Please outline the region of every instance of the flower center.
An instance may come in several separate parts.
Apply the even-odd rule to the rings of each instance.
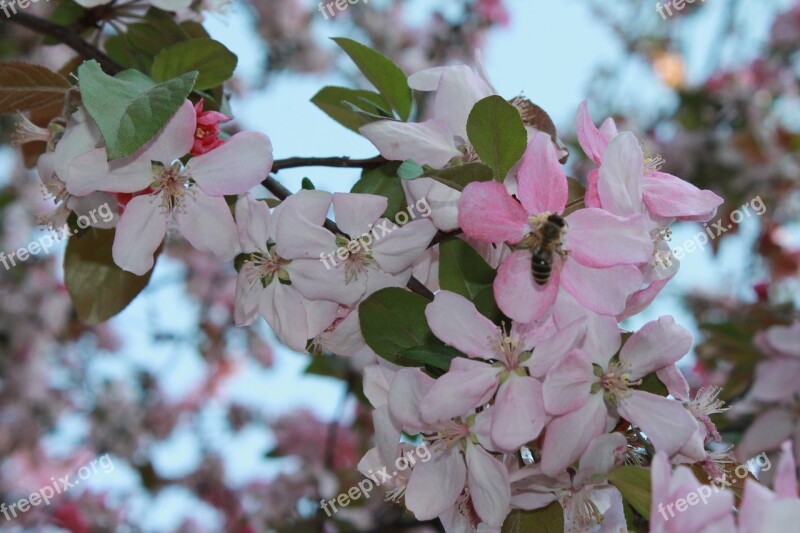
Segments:
[[[607,370],[604,373],[599,367],[595,366],[595,371],[599,376],[599,385],[605,392],[606,399],[615,405],[618,399],[626,397],[631,394],[631,387],[642,384],[642,380],[632,381],[628,365],[618,361],[610,363]]]
[[[590,497],[589,491],[582,489],[576,492],[570,493],[565,497],[563,505],[572,525],[571,531],[588,531],[601,524],[604,517]]]
[[[355,239],[351,240],[339,234],[336,238],[336,244],[340,247],[339,250],[344,254],[345,281],[348,285],[354,279],[358,279],[359,275],[365,273],[370,265],[378,265],[372,256],[370,245],[363,240]]]
[[[283,268],[291,262],[280,257],[273,248],[272,250],[265,250],[259,249],[250,254],[243,267],[247,269],[247,278],[249,282],[254,283],[259,280],[263,287],[267,287],[276,277],[281,281],[286,282],[290,281],[288,272]]]
[[[162,163],[157,161],[152,161],[151,164],[154,180],[149,186],[153,193],[161,196],[162,200],[160,207],[168,212],[185,210],[186,206],[186,199],[187,195],[193,196],[194,192],[191,188],[193,184],[191,177],[185,170],[182,163],[178,161],[173,162],[169,167]]]

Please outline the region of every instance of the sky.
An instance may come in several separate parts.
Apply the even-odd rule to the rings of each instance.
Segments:
[[[511,27],[492,32],[483,55],[490,77],[499,92],[508,98],[523,93],[548,111],[562,129],[570,130],[577,105],[586,97],[586,87],[598,66],[619,63],[623,55],[611,33],[595,20],[583,1],[573,0],[510,0]],[[224,428],[225,404],[234,400],[275,415],[305,406],[327,419],[333,417],[342,392],[341,384],[322,378],[301,375],[309,360],[275,344],[275,366],[267,371],[249,363],[225,388],[222,394],[202,413],[201,422],[212,448],[225,453],[230,481],[241,484],[256,476],[273,475],[285,465],[263,460],[272,443],[264,431],[248,430],[233,437]],[[276,159],[294,156],[335,156],[370,157],[377,152],[367,141],[330,120],[308,101],[323,85],[347,83],[335,77],[288,75],[278,77],[268,88],[233,101],[232,107],[242,129],[256,129],[271,135]],[[115,322],[127,341],[123,353],[98,358],[90,377],[94,386],[108,376],[130,377],[134,368],[146,368],[156,373],[172,398],[180,398],[202,380],[204,367],[198,355],[184,347],[166,344],[154,345],[142,330],[142,324],[165,324],[172,330],[191,332],[197,309],[184,298],[179,285],[164,283],[164,287],[138,298]],[[708,249],[687,256],[680,273],[651,308],[628,324],[634,328],[667,312],[675,315],[678,322],[688,326],[692,319],[679,305],[678,294],[688,290],[725,290],[742,280],[747,238],[752,238],[755,225],[746,219],[742,236],[724,241],[719,258],[713,259]],[[788,1],[749,0],[744,15],[752,21],[752,37],[742,36],[742,50],[714,50],[713,34],[731,0],[707,0],[708,11],[686,26],[692,37],[688,68],[690,80],[703,74],[711,53],[740,60],[753,51],[772,14],[765,4],[786,5]],[[238,74],[246,79],[258,74],[264,56],[242,6],[236,3],[228,17],[212,16],[207,23],[210,33],[240,56]],[[133,505],[147,514],[147,530],[169,530],[189,514],[214,520],[214,513],[180,490],[162,494],[155,502],[134,498]],[[623,63],[625,84],[618,96],[619,102],[637,101],[646,106],[670,105],[666,89],[639,64]],[[165,475],[180,475],[194,470],[200,458],[199,448],[188,436],[188,431],[179,431],[156,451],[156,468]],[[354,170],[305,169],[280,173],[279,179],[292,190],[297,190],[302,177],[309,176],[319,189],[347,191],[358,176]],[[96,488],[129,488],[136,475],[121,468],[111,475],[91,480]],[[80,440],[87,429],[77,420],[66,421],[52,446],[67,446]],[[180,276],[180,265],[161,259],[154,275],[154,284]],[[334,19],[326,21],[321,16],[313,23],[324,36],[341,36],[344,30]],[[698,225],[675,226],[674,242],[681,243],[703,229]],[[425,3],[416,0],[408,3],[411,14],[424,19]],[[652,4],[655,23],[672,23],[661,20]],[[271,337],[263,322],[257,326]]]

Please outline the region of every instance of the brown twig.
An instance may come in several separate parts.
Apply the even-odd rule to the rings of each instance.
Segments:
[[[285,159],[277,160],[273,163],[272,172],[278,172],[281,170],[295,168],[317,166],[340,168],[355,168],[370,169],[375,168],[387,162],[381,155],[366,159],[351,159],[347,157],[294,157]]]
[[[23,11],[20,11],[7,19],[11,23],[17,24],[39,34],[50,37],[68,46],[85,59],[96,59],[105,72],[112,75],[121,72],[124,68],[96,47],[86,41],[72,29],[65,26],[59,25],[45,19]]]

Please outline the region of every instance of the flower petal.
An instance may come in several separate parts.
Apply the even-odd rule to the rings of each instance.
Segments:
[[[542,132],[537,132],[529,143],[524,155],[523,161],[517,174],[518,186],[518,194],[521,202],[528,213],[535,214],[548,212],[553,213],[563,213],[568,197],[568,188],[567,179],[563,168],[560,163],[550,136]]]
[[[674,364],[687,354],[691,347],[694,339],[691,332],[677,324],[672,316],[662,316],[657,320],[647,323],[630,337],[620,351],[620,360],[630,364],[631,380],[637,380],[653,372]]]
[[[544,285],[539,285],[535,283],[532,276],[531,265],[532,256],[530,251],[521,250],[513,253],[506,259],[500,267],[493,285],[495,298],[499,307],[506,315],[514,320],[527,323],[543,318],[551,307],[558,292],[560,275],[559,270],[554,268],[549,281]]]
[[[496,342],[501,338],[502,333],[499,327],[478,312],[474,304],[459,294],[443,290],[436,294],[433,302],[426,307],[425,312],[430,328],[437,337],[447,344],[456,348],[471,357],[483,359],[498,358]]]
[[[593,394],[582,407],[568,414],[554,418],[548,423],[543,446],[541,466],[542,472],[552,477],[558,475],[580,457],[594,438],[602,434],[605,427],[607,413],[602,394]]]
[[[453,506],[463,490],[466,482],[467,469],[459,446],[445,447],[440,453],[434,453],[429,461],[417,464],[412,470],[405,495],[406,506],[418,520],[432,520]]]
[[[641,271],[632,265],[623,265],[600,269],[586,267],[575,261],[569,259],[565,262],[561,277],[562,285],[575,299],[591,311],[604,315],[615,316],[624,310],[628,296],[641,286],[642,278]]]
[[[607,267],[622,264],[636,264],[649,262],[653,252],[653,244],[644,222],[644,217],[619,217],[597,208],[589,208],[576,211],[566,217],[567,227],[565,238],[565,246],[572,258],[586,266],[597,268]]]
[[[469,493],[476,512],[483,522],[494,528],[501,528],[510,510],[510,498],[511,500],[509,477],[506,466],[479,446],[468,442],[466,453]]]
[[[541,432],[547,419],[542,396],[542,384],[532,377],[513,375],[501,385],[494,403],[491,433],[492,441],[501,449],[511,452],[516,452],[523,445],[536,439]]]
[[[437,232],[437,230],[431,221],[424,219],[412,221],[402,226],[397,226],[384,224],[391,232],[376,238],[372,243],[372,256],[377,262],[381,269],[390,274],[398,274],[412,267],[413,265],[427,249]],[[384,232],[380,223],[376,228],[373,236]]]
[[[642,183],[644,175],[644,158],[641,146],[635,136],[629,132],[624,132],[612,140],[604,153],[602,164],[599,170],[598,192],[603,208],[617,215],[626,215],[639,214],[643,212],[642,190]]]
[[[587,327],[585,318],[580,317],[575,320],[535,346],[532,357],[527,364],[533,376],[542,379],[552,367],[579,345],[586,333]]]
[[[459,136],[465,143],[468,139],[466,128],[469,115],[477,102],[495,93],[488,84],[469,67],[465,65],[456,65],[445,69],[441,73],[433,105],[434,117],[446,123],[453,135]]]
[[[470,410],[487,403],[494,395],[497,390],[499,383],[498,375],[502,369],[478,361],[462,358],[458,358],[453,361],[448,372],[436,380],[422,401],[421,405],[423,420],[429,423],[434,423],[447,420],[467,414]]]
[[[670,456],[678,452],[689,439],[696,428],[692,417],[680,402],[639,390],[634,390],[626,397],[620,399],[618,403],[618,410],[621,416],[640,427],[654,446],[657,451],[664,451]]]
[[[543,389],[544,405],[548,413],[554,415],[562,415],[573,411],[583,406],[589,399],[591,392],[592,384],[598,380],[594,375],[592,364],[583,352],[576,350],[568,354],[552,367],[544,380]]]
[[[262,293],[259,304],[259,310],[275,333],[277,337],[291,349],[302,353],[306,351],[306,344],[309,337],[306,313],[302,301],[302,297],[297,290],[274,279],[265,289]]]
[[[268,136],[259,132],[239,132],[218,147],[205,154],[194,157],[187,163],[187,169],[200,188],[210,195],[214,196],[233,195],[245,193],[265,180],[273,165],[272,145]]]
[[[403,368],[396,373],[390,387],[388,402],[391,414],[395,419],[402,424],[403,428],[413,433],[417,433],[424,430],[429,425],[422,420],[421,402],[436,381],[416,368]]]
[[[268,206],[265,202],[256,200],[249,193],[240,197],[237,201],[235,209],[235,215],[240,245],[245,252],[250,252],[260,249],[264,250],[269,240],[268,226],[271,214]]]
[[[369,194],[347,193],[333,193],[333,203],[336,225],[353,239],[357,238],[368,233],[372,226],[382,215],[387,210],[388,199],[382,196]]]
[[[710,220],[716,213],[717,209],[723,202],[722,198],[710,190],[702,190],[691,184],[675,176],[660,172],[655,172],[647,175],[643,183],[643,198],[648,209],[656,215],[667,218],[689,219],[704,222]]]
[[[198,250],[212,252],[221,260],[225,261],[232,260],[241,250],[239,243],[237,229],[229,207],[223,197],[214,197],[206,195],[203,191],[196,189],[191,197],[187,197],[185,209],[176,209],[173,213],[174,220],[184,237]]]
[[[588,109],[588,103],[585,99],[579,106],[576,119],[576,128],[578,140],[585,154],[598,165],[601,165],[603,154],[608,145],[609,141],[600,131],[593,122]]]
[[[420,123],[405,123],[387,120],[373,122],[359,128],[360,133],[373,143],[384,158],[394,161],[404,161],[410,159],[422,165],[429,165],[435,168],[443,168],[451,159],[462,155],[455,145],[453,134],[445,122],[433,119]]]
[[[493,182],[473,182],[466,186],[461,195],[458,218],[460,226],[467,235],[483,242],[497,243],[508,242],[512,244],[519,243],[530,230],[527,214],[520,203],[513,199],[501,183]]]
[[[106,148],[99,148],[88,152],[76,158],[69,164],[65,183],[69,193],[78,196],[84,196],[96,191],[102,191],[116,193],[131,193],[143,190],[153,181],[153,174],[150,160],[135,156],[108,162]]]
[[[167,215],[163,213],[160,206],[161,202],[159,197],[151,195],[143,195],[134,198],[129,202],[117,225],[112,251],[113,260],[120,268],[140,276],[144,275],[153,267],[154,261],[153,255],[163,240],[166,232]]]

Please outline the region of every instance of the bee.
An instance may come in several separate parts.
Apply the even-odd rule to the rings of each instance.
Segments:
[[[556,254],[561,255],[562,257],[566,255],[566,251],[562,249],[563,242],[562,241],[566,224],[565,220],[561,216],[554,214],[550,214],[539,222],[535,236],[535,243],[532,249],[532,258],[531,265],[533,278],[536,283],[541,286],[547,283],[551,277],[553,261]]]

